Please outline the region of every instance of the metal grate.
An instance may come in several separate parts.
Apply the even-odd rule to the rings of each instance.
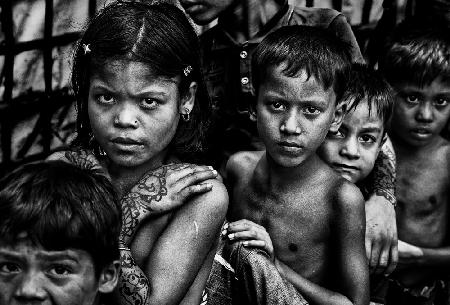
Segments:
[[[67,88],[54,91],[52,87],[53,62],[52,53],[56,47],[68,46],[77,40],[82,32],[71,32],[53,36],[52,30],[54,23],[54,5],[53,0],[45,0],[44,33],[43,38],[21,42],[17,42],[14,36],[13,13],[12,0],[0,1],[1,15],[1,27],[5,38],[0,44],[0,56],[4,56],[4,64],[0,76],[4,91],[0,99],[1,149],[2,155],[0,166],[0,174],[20,163],[42,158],[50,154],[52,138],[56,136],[52,122],[56,119],[56,126],[61,123],[63,116],[67,114],[74,101]],[[14,59],[17,54],[34,50],[41,50],[43,58],[44,92],[24,92],[13,98],[14,76]],[[13,130],[16,124],[26,115],[31,113],[37,114],[39,118],[35,121],[31,132],[25,136],[25,140],[17,147],[17,156],[12,157]],[[96,13],[97,0],[88,0],[88,17],[92,17]],[[41,152],[36,154],[29,153],[31,147],[38,137],[42,140],[38,142],[42,147]]]

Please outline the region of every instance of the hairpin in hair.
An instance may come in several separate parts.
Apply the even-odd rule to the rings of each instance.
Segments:
[[[183,72],[186,77],[191,73],[193,69],[191,65],[188,65],[188,66],[184,68]]]
[[[83,50],[84,48],[84,53],[85,55],[91,52],[90,45],[91,44],[82,44]]]

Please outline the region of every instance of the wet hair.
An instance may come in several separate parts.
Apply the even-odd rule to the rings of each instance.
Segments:
[[[351,63],[350,50],[349,46],[326,29],[317,28],[309,26],[296,25],[283,27],[269,34],[258,46],[252,59],[252,79],[254,87],[257,93],[259,85],[265,80],[269,67],[284,65],[283,74],[288,77],[296,77],[301,71],[305,70],[308,77],[313,76],[316,80],[322,84],[324,89],[327,90],[332,87],[339,102],[344,91],[348,73]]]
[[[370,116],[374,106],[375,108],[376,114],[383,122],[384,129],[385,133],[393,112],[394,102],[394,94],[392,88],[380,72],[376,71],[364,64],[358,63],[354,63],[350,72],[347,86],[342,99],[350,104],[349,105],[348,112],[356,109],[357,106],[362,102],[367,101]]]
[[[402,23],[395,29],[393,33],[387,40],[380,65],[380,69],[383,73],[390,84],[407,83],[414,84],[420,87],[428,85],[438,77],[442,77],[442,81],[446,82],[450,82],[450,28],[444,24],[437,22],[423,22],[423,20],[411,19]]]
[[[156,77],[173,78],[179,76],[181,80],[179,86],[180,96],[188,95],[190,83],[194,81],[198,84],[194,107],[187,122],[180,120],[176,133],[170,144],[171,151],[184,159],[202,150],[202,146],[210,115],[210,104],[201,70],[199,40],[192,26],[182,11],[175,6],[167,3],[157,3],[151,4],[135,1],[119,1],[106,6],[89,23],[75,50],[72,74],[72,86],[76,97],[77,111],[77,137],[74,144],[85,148],[94,149],[98,154],[98,146],[93,139],[87,108],[90,79],[92,72],[113,60],[127,60],[140,62],[146,64]],[[187,67],[192,67],[190,73],[185,73]],[[86,46],[90,48],[86,53]]]
[[[83,250],[91,255],[97,277],[106,266],[119,258],[118,244],[121,220],[121,209],[112,185],[106,177],[95,172],[87,167],[83,168],[63,161],[41,161],[21,166],[0,181],[0,235],[3,242],[13,245],[17,240],[18,235],[25,232],[27,239],[49,251],[62,251],[70,248]]]

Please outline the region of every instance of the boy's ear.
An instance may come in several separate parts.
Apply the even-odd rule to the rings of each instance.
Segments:
[[[342,101],[337,104],[337,105],[334,112],[334,116],[331,124],[329,130],[332,133],[337,133],[343,121],[344,117],[346,113],[347,107],[347,103],[346,103]]]
[[[256,107],[255,105],[249,105],[249,117],[251,121],[256,121],[257,118]]]
[[[191,83],[186,94],[181,98],[180,113],[181,114],[187,114],[192,112],[194,106],[197,88],[198,87],[197,82],[191,82]]]
[[[110,293],[116,288],[118,281],[120,273],[120,260],[116,260],[111,263],[102,269],[99,279],[99,292],[104,293]]]

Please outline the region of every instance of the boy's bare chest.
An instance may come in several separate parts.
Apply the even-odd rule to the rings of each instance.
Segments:
[[[329,244],[331,211],[326,207],[325,198],[321,198],[320,191],[297,191],[274,193],[254,190],[249,184],[241,183],[233,189],[230,211],[230,220],[247,219],[264,226],[272,240],[276,256],[301,274],[307,276],[318,268],[323,265],[323,258]]]

